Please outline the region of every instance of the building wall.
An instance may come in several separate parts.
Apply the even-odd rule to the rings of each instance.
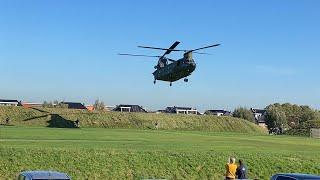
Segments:
[[[120,107],[120,111],[123,112],[131,112],[131,107]]]
[[[88,111],[93,111],[94,110],[94,106],[93,105],[90,105],[86,106],[86,107]]]
[[[42,107],[42,104],[40,103],[22,103],[22,106],[26,108],[36,108],[39,107],[37,108]]]
[[[258,125],[264,128],[267,128],[267,125],[264,123],[258,123]]]
[[[197,114],[197,110],[186,110],[182,109],[184,110],[178,109],[176,111],[177,114]]]
[[[18,106],[18,103],[17,103],[11,102],[13,103],[9,102],[11,103],[4,102],[0,102],[0,106]]]
[[[215,113],[214,115],[220,116],[224,115],[224,113]]]

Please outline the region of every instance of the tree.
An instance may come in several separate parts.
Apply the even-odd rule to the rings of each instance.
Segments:
[[[281,107],[273,105],[270,105],[266,108],[267,112],[266,119],[266,123],[269,129],[274,128],[280,128],[282,129],[288,126],[287,121],[286,115],[284,111],[281,108]]]
[[[238,107],[240,108],[236,108],[233,113],[233,117],[241,118],[255,123],[255,121],[253,113],[252,114],[251,110],[248,109],[243,107]]]
[[[319,119],[320,121],[320,111],[316,111],[315,114],[315,119]]]
[[[309,120],[312,120],[317,118],[317,114],[316,114],[317,112],[313,110],[308,106],[300,106],[300,107],[302,111],[300,116],[300,120],[301,122],[305,122]]]
[[[59,101],[58,100],[54,100],[53,103],[54,106],[58,106],[59,105]]]
[[[93,106],[95,110],[104,110],[105,106],[104,102],[102,101],[100,101],[97,99],[94,104]]]
[[[317,116],[316,111],[312,109],[308,106],[301,106],[294,104],[286,103],[282,104],[276,103],[266,107],[266,109],[269,109],[269,112],[272,108],[274,110],[276,107],[277,111],[279,111],[283,112],[285,115],[286,122],[285,124],[290,126],[292,128],[297,128],[303,123],[309,120],[315,119]],[[269,122],[274,121],[271,119],[270,120]],[[269,118],[271,118],[271,117],[269,115]]]
[[[43,107],[48,108],[52,108],[53,106],[52,102],[50,102],[44,101],[42,105]]]
[[[291,134],[301,135],[302,134],[307,135],[309,131],[310,128],[314,127],[318,127],[319,123],[320,116],[319,112],[305,105],[299,105],[301,106],[294,104],[286,103],[282,104],[276,103],[266,107],[267,111],[266,123],[271,131],[273,127],[277,129],[282,128],[286,128],[286,133]]]
[[[48,102],[46,101],[44,101],[42,105],[43,107],[47,107],[48,106]]]

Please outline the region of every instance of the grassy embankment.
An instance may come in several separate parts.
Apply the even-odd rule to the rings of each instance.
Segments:
[[[232,132],[253,133],[262,134],[267,131],[259,127],[254,124],[244,120],[231,117],[203,116],[193,115],[160,114],[148,113],[131,113],[109,112],[89,112],[86,110],[76,110],[53,108],[27,109],[20,107],[0,107],[0,120],[3,124],[6,117],[10,117],[12,125],[21,126],[31,126],[54,127],[74,127],[73,121],[79,118],[81,127],[119,128],[157,129],[168,130],[199,130],[221,132]]]

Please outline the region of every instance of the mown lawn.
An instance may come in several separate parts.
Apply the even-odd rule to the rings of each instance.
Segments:
[[[120,129],[90,128],[73,129],[61,128],[29,127],[8,127],[0,126],[0,177],[4,179],[13,179],[21,170],[40,169],[48,169],[66,172],[75,179],[131,179],[154,178],[181,179],[223,179],[224,166],[229,156],[233,156],[244,159],[247,163],[250,178],[267,179],[274,173],[281,172],[295,172],[320,174],[320,141],[316,139],[284,136],[270,136],[235,133],[187,131]]]

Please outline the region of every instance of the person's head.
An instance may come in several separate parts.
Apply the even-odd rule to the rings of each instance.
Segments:
[[[242,165],[244,163],[242,159],[239,159],[239,164]]]
[[[235,163],[235,158],[233,157],[230,158],[230,163],[233,164]]]

